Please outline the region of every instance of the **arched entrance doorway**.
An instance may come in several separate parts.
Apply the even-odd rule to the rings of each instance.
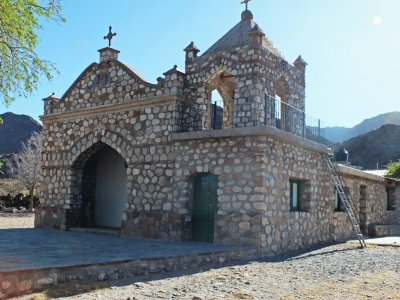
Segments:
[[[126,207],[127,182],[126,163],[119,153],[112,148],[102,143],[97,143],[80,156],[75,164],[75,171],[77,174],[77,179],[75,185],[78,192],[76,196],[76,202],[80,202],[80,227],[94,227],[121,228],[122,215]]]

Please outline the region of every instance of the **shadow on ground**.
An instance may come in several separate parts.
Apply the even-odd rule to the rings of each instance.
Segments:
[[[155,281],[192,275],[226,267],[234,268],[257,262],[264,263],[276,263],[288,261],[304,259],[310,257],[336,253],[354,251],[359,248],[352,245],[347,245],[342,249],[333,249],[329,247],[335,244],[323,245],[325,246],[315,247],[295,252],[282,256],[277,256],[256,260],[245,260],[219,264],[210,264],[205,266],[179,270],[170,272],[142,275],[115,280],[93,283],[67,283],[54,286],[39,294],[30,295],[30,298],[23,298],[26,299],[39,300],[59,298],[64,297],[69,297],[97,290],[115,287],[119,287],[128,286],[137,283],[149,283]]]

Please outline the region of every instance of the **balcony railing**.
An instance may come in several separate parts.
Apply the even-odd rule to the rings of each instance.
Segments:
[[[325,136],[324,123],[318,118],[311,115],[307,114],[302,110],[278,99],[271,97],[267,97],[265,101],[264,118],[262,125],[268,125],[297,135],[320,143],[326,142]]]
[[[206,105],[197,104],[197,103],[184,102],[178,106],[178,118],[175,132],[184,132],[223,129],[237,127],[262,126],[269,126],[321,143],[326,143],[324,125],[320,119],[305,113],[305,112],[289,104],[272,97],[266,96],[264,106],[262,112],[263,115],[256,120],[248,122],[245,125],[240,123],[236,124],[230,120],[224,120],[224,109],[221,101],[217,101],[210,104],[210,112],[208,115]]]

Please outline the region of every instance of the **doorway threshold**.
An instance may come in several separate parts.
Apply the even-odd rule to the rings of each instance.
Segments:
[[[121,235],[121,229],[119,228],[98,227],[91,227],[89,228],[70,228],[70,231],[87,233],[91,233],[108,235],[119,236]]]

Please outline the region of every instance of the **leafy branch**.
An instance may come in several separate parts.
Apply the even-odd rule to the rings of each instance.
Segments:
[[[398,162],[389,162],[387,166],[386,167],[386,172],[385,176],[387,177],[394,178],[400,178],[400,161],[396,161]]]
[[[44,75],[46,79],[50,81],[53,77],[53,73],[57,71],[53,63],[40,57],[36,52],[39,41],[37,31],[43,29],[40,21],[43,19],[54,21],[58,23],[66,22],[64,18],[61,14],[61,0],[0,0],[0,7],[0,101],[9,106],[17,97],[23,96],[27,97],[37,88],[41,76]]]

